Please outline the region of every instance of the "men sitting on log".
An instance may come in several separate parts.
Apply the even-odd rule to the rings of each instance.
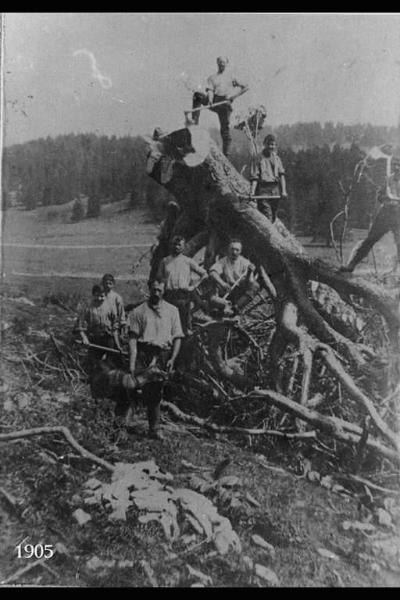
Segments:
[[[155,280],[150,285],[150,293],[149,298],[130,313],[128,324],[129,348],[129,366],[130,374],[134,377],[138,365],[142,368],[152,367],[156,365],[168,372],[173,370],[181,345],[181,340],[184,336],[181,325],[178,309],[163,299],[165,288],[165,283]],[[149,436],[155,439],[159,439],[160,407],[164,383],[155,381],[143,386],[142,397],[147,406],[147,411],[149,426]],[[126,404],[118,406],[119,416],[128,416],[128,412],[132,407]]]
[[[223,144],[223,154],[228,157],[232,139],[230,131],[230,119],[232,111],[232,101],[236,98],[244,93],[249,89],[247,85],[238,81],[227,67],[228,63],[228,58],[220,56],[217,60],[218,71],[207,79],[206,93],[200,92],[195,92],[193,96],[193,102],[192,106],[194,110],[192,114],[192,119],[195,124],[198,124],[200,116],[199,108],[203,105],[216,105],[209,108],[217,114],[219,119],[221,136]]]
[[[81,340],[85,346],[92,344],[106,348],[115,349],[121,351],[119,335],[119,324],[117,315],[112,306],[106,302],[106,297],[104,288],[100,285],[95,284],[92,289],[92,300],[90,305],[81,311],[78,317],[74,328],[74,332],[79,333]],[[88,362],[89,373],[91,374],[95,368],[98,360],[104,355],[104,350],[89,347]]]
[[[366,257],[376,242],[378,242],[387,232],[392,231],[396,245],[397,255],[396,269],[400,264],[400,159],[395,156],[392,160],[392,166],[393,172],[389,177],[387,181],[387,188],[378,197],[381,205],[370,228],[367,236],[362,243],[356,246],[352,253],[348,264],[340,269],[342,272],[352,272],[357,265]]]
[[[229,244],[227,255],[219,260],[210,268],[209,272],[210,278],[214,280],[216,287],[214,294],[210,297],[210,305],[215,308],[222,309],[223,313],[227,316],[242,309],[252,298],[255,292],[259,287],[254,278],[254,274],[255,266],[241,254],[242,250],[242,245],[241,241],[237,239],[233,239]]]
[[[277,145],[275,136],[270,134],[265,137],[263,150],[252,163],[250,179],[251,183],[251,195],[262,196],[262,198],[257,198],[257,204],[258,210],[273,222],[275,221],[279,200],[287,197],[286,187],[285,172],[280,158],[277,153]]]
[[[172,239],[171,248],[171,254],[161,260],[157,274],[157,279],[165,281],[165,290],[164,299],[171,304],[178,308],[181,322],[185,336],[191,329],[191,299],[193,287],[192,284],[192,273],[195,273],[203,279],[207,274],[206,270],[199,265],[195,260],[183,254],[185,243],[185,237],[177,235]]]

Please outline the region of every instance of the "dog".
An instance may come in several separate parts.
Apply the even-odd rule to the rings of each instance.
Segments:
[[[115,402],[115,416],[125,415],[125,424],[128,424],[137,402],[137,391],[149,383],[166,381],[168,377],[167,373],[153,364],[144,369],[134,376],[121,369],[116,368],[108,363],[107,360],[100,359],[90,378],[90,386],[92,398],[96,400],[107,398]]]

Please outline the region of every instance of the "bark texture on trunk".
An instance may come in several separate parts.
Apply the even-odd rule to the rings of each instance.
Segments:
[[[231,237],[239,237],[243,243],[243,252],[258,266],[261,283],[269,294],[275,309],[276,331],[270,348],[274,361],[278,362],[288,342],[296,345],[302,358],[303,370],[302,404],[307,405],[314,356],[322,360],[355,401],[369,414],[376,428],[398,452],[399,446],[396,435],[383,421],[375,409],[372,401],[359,388],[351,374],[368,370],[369,362],[375,358],[375,349],[364,345],[345,335],[347,324],[341,328],[340,313],[333,319],[324,318],[324,305],[319,306],[310,289],[312,282],[325,285],[340,297],[340,302],[352,306],[354,297],[379,313],[386,328],[389,341],[392,377],[398,377],[399,338],[400,316],[397,299],[383,288],[354,275],[343,274],[331,264],[309,256],[304,248],[278,219],[274,224],[258,211],[254,201],[249,198],[250,185],[210,139],[208,155],[196,166],[188,166],[185,161],[188,149],[196,150],[195,144],[187,144],[183,150],[171,141],[180,137],[173,134],[165,143],[148,141],[148,174],[173,194],[180,206],[182,217],[177,225],[188,237],[187,254],[193,254],[202,243],[206,248],[206,261],[208,265]],[[191,130],[185,129],[185,141],[190,140]]]

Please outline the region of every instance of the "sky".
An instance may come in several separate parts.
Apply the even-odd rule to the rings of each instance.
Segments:
[[[184,125],[183,111],[191,107],[191,93],[187,87],[204,85],[206,78],[216,70],[216,57],[222,54],[229,57],[231,67],[239,79],[248,83],[251,89],[234,103],[235,113],[244,114],[248,107],[263,104],[267,110],[266,125],[275,126],[299,121],[340,122],[351,124],[368,122],[379,125],[397,125],[400,121],[400,13],[387,14],[239,13],[5,13],[4,91],[6,101],[4,139],[6,145],[57,134],[87,132],[119,136],[151,133],[157,125],[168,131]],[[206,127],[217,125],[217,115],[203,110],[200,123]]]

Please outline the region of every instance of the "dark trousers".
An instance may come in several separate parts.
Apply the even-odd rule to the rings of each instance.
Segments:
[[[222,141],[222,149],[225,156],[229,155],[232,139],[230,131],[230,118],[233,109],[231,103],[227,103],[209,109],[218,114],[220,125],[220,130]],[[193,99],[192,108],[195,109],[208,104],[208,96],[201,92],[194,92]],[[192,119],[196,125],[199,123],[200,111],[192,112]],[[217,103],[226,100],[226,97],[215,95],[212,103]]]
[[[256,195],[260,195],[271,196],[271,198],[265,198],[257,200],[257,206],[258,210],[272,222],[276,221],[275,220],[280,198],[275,197],[280,195],[280,189],[278,184],[274,183],[269,184],[265,183],[258,183],[256,190]]]
[[[165,300],[178,308],[179,313],[182,327],[185,335],[187,334],[187,330],[191,328],[191,312],[190,308],[191,298],[191,292],[186,290],[178,289],[176,290],[166,290],[164,297]]]
[[[138,404],[141,399],[146,408],[149,427],[149,431],[153,432],[158,430],[160,423],[160,405],[163,395],[165,383],[161,382],[151,382],[143,386],[141,392],[134,390],[131,392],[130,401],[118,403],[115,409],[115,415],[118,417],[127,417],[128,411],[133,412],[133,405]],[[138,351],[136,371],[146,369],[155,359],[157,366],[164,368],[171,352],[151,345],[138,343]]]
[[[352,258],[347,266],[350,270],[354,269],[356,265],[366,257],[375,243],[381,239],[387,232],[392,231],[395,240],[397,251],[397,258],[400,263],[400,202],[394,201],[384,201],[377,214],[371,226],[368,235],[362,243],[356,250]]]

